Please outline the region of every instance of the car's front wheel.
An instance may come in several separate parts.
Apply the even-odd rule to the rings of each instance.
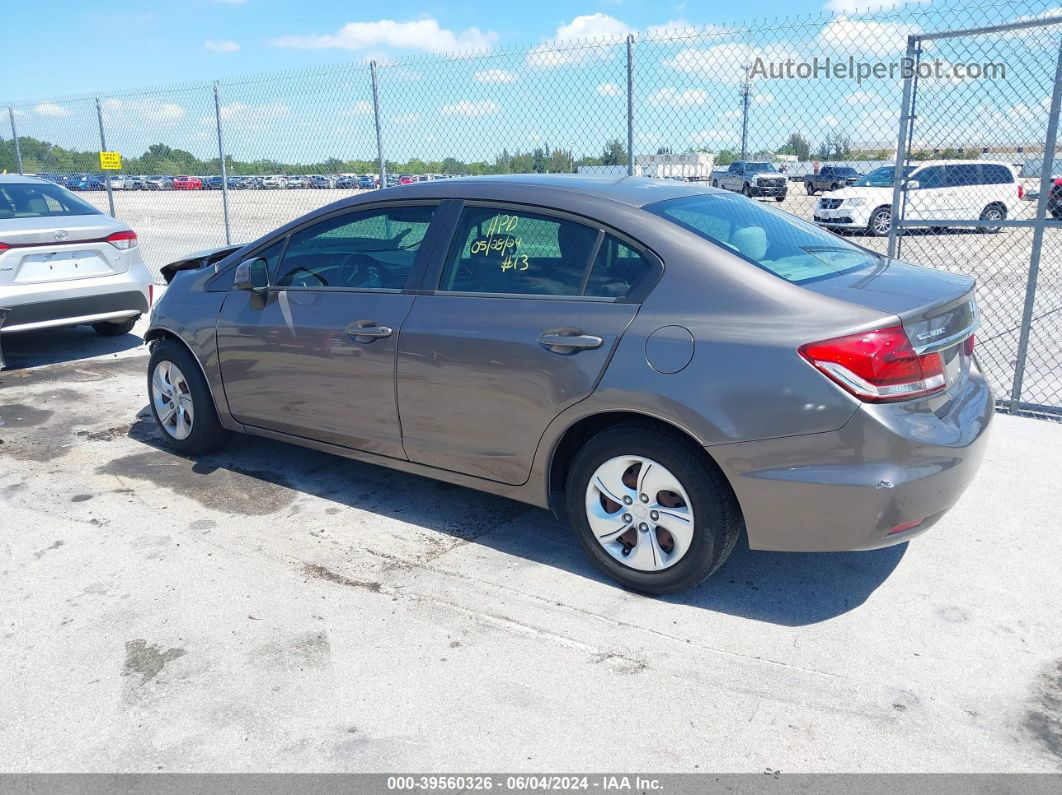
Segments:
[[[229,434],[221,425],[207,383],[194,357],[180,342],[166,338],[154,345],[148,367],[148,389],[152,413],[167,445],[178,452],[186,454],[202,454],[218,449],[228,440]]]
[[[666,594],[693,587],[714,572],[729,557],[743,525],[736,499],[721,473],[693,442],[681,435],[638,424],[624,424],[597,434],[578,452],[570,468],[566,494],[567,514],[580,543],[595,565],[625,587],[648,594]]]
[[[93,324],[93,328],[97,334],[106,337],[120,336],[131,332],[140,316],[126,320],[117,322],[101,322]]]

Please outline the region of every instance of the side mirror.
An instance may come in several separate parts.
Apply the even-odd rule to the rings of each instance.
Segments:
[[[908,190],[915,190],[920,188],[920,182],[917,180],[908,180],[906,184]]]
[[[256,292],[263,292],[268,286],[268,266],[266,260],[259,257],[242,262],[237,266],[234,278],[234,288]]]

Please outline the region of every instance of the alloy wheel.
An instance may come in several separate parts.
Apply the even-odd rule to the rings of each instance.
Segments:
[[[659,463],[641,456],[630,455],[611,458],[596,469],[587,487],[585,498],[586,515],[592,532],[603,549],[621,564],[640,571],[659,571],[669,568],[683,558],[692,543],[695,523],[691,500],[679,479]]]
[[[177,365],[170,361],[164,359],[156,365],[151,381],[151,395],[155,411],[161,425],[166,432],[177,440],[185,440],[192,431],[194,419],[194,405],[187,380]]]

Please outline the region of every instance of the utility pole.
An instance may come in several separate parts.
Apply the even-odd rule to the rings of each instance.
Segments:
[[[742,85],[740,96],[742,101],[742,115],[741,148],[740,160],[747,160],[747,144],[748,122],[751,89],[750,66],[747,64],[743,66],[745,76]]]

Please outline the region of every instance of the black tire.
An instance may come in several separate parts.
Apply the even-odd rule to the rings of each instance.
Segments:
[[[883,237],[887,236],[889,231],[888,227],[891,227],[891,206],[883,206],[875,209],[871,215],[868,222],[868,233],[874,236]],[[875,224],[875,219],[881,214],[887,214],[889,217],[889,223],[883,230],[880,224]]]
[[[751,187],[747,184],[744,184],[741,193],[748,198],[752,197]]]
[[[839,185],[838,183],[833,183],[830,190],[833,191],[838,190],[840,186]]]
[[[785,195],[780,195],[782,196],[775,196],[775,201],[778,202],[782,202],[784,201],[786,197]]]
[[[984,208],[980,216],[980,220],[1005,220],[1007,215],[1005,206],[998,204],[990,204]],[[978,232],[984,234],[995,234],[1001,231],[1002,226],[994,227],[978,227]]]
[[[806,187],[807,195],[811,196],[815,195],[815,189],[812,183],[810,181],[805,183]]]
[[[183,344],[173,339],[164,339],[154,344],[149,361],[147,375],[147,384],[150,408],[164,443],[170,448],[184,455],[196,455],[211,452],[225,445],[232,434],[221,426],[208,386],[197,361]],[[182,372],[188,385],[193,407],[192,432],[184,439],[177,439],[164,427],[157,413],[153,396],[152,376],[157,365],[164,360],[174,363]]]
[[[633,422],[615,426],[597,434],[578,451],[570,467],[565,496],[567,516],[580,544],[593,563],[607,575],[629,589],[652,595],[673,593],[693,587],[714,573],[730,555],[743,527],[740,510],[733,492],[722,474],[697,445],[680,433],[667,431],[648,424]],[[613,457],[627,454],[643,456],[658,462],[677,477],[689,496],[696,521],[691,544],[685,555],[670,567],[659,571],[640,571],[624,565],[608,554],[595,537],[586,516],[585,497],[590,480],[599,466]]]
[[[106,337],[120,336],[131,332],[140,316],[137,317],[118,322],[102,322],[93,324],[92,327],[99,335]]]

